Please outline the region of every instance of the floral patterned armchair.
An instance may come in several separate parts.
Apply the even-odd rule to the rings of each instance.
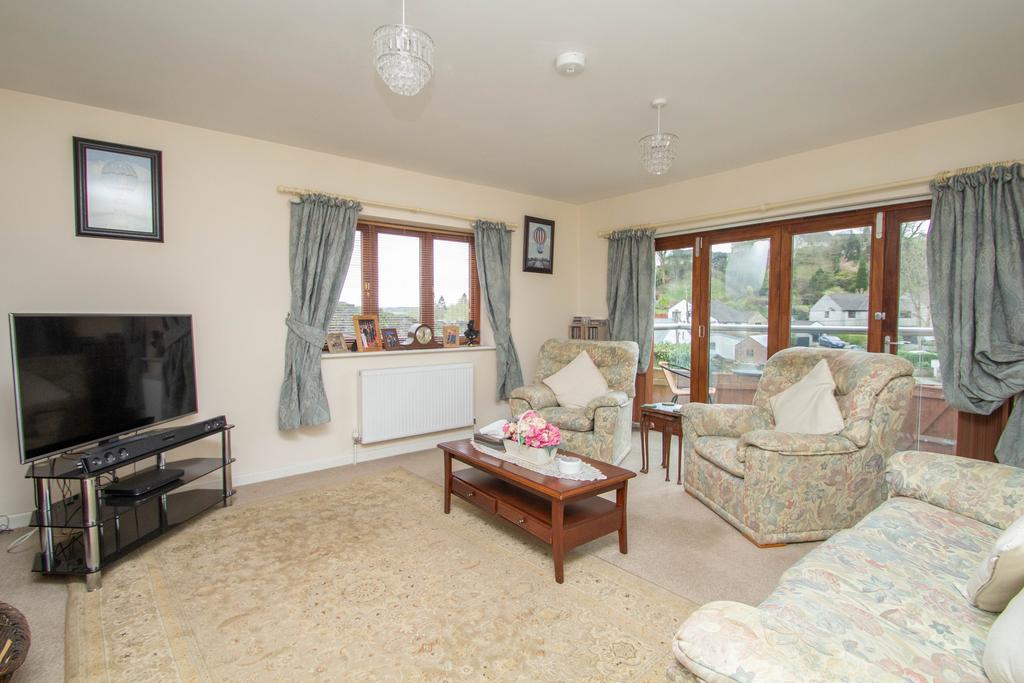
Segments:
[[[894,449],[896,435],[906,415],[914,385],[911,363],[894,355],[830,349],[788,348],[774,355],[766,364],[752,405],[688,404],[682,409],[685,489],[759,545],[766,545],[826,539],[839,529],[849,528],[883,501],[885,462]],[[837,435],[794,434],[775,431],[769,399],[801,379],[821,360],[826,359],[836,384],[836,396],[846,427]]]
[[[531,409],[537,411],[548,421],[558,426],[562,433],[562,448],[594,459],[617,464],[631,451],[632,407],[638,358],[638,345],[634,342],[600,342],[550,339],[541,346],[534,384],[514,389],[510,397],[510,407],[513,415],[519,415]],[[607,382],[610,392],[593,400],[583,410],[559,406],[554,393],[543,383],[543,379],[555,374],[578,356],[581,351],[586,351]]]

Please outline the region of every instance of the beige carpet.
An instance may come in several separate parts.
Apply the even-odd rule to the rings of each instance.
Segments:
[[[540,546],[456,501],[451,516],[441,514],[441,488],[399,468],[352,482],[239,506],[202,518],[104,572],[104,589],[88,594],[81,583],[71,583],[67,617],[66,674],[69,680],[351,680],[443,680],[630,681],[663,680],[672,660],[668,642],[679,623],[696,605],[585,552],[569,554],[564,585],[554,583],[550,555]]]

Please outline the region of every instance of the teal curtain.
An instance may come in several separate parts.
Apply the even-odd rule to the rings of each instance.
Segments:
[[[291,293],[290,311],[286,319],[287,333],[285,352],[285,372],[280,394],[279,411],[279,429],[287,430],[329,422],[331,418],[321,371],[321,355],[330,319],[334,311],[352,255],[357,218],[362,207],[358,203],[322,195],[305,195],[292,204],[289,246]]]
[[[655,305],[655,263],[654,230],[622,230],[612,233],[608,239],[607,304],[610,339],[620,341],[635,341],[639,347],[638,373],[643,374],[649,365],[653,336]]]
[[[960,410],[989,415],[1011,397],[1017,396],[1008,424],[996,449],[997,460],[1024,468],[1024,346],[1024,182],[1021,163],[988,167],[935,181],[931,185],[933,204],[927,247],[931,309],[944,390],[948,402]]]
[[[512,390],[523,385],[522,372],[518,355],[511,334],[510,304],[511,234],[506,224],[479,220],[473,224],[476,262],[483,300],[493,332],[496,349],[497,388],[496,395],[498,400],[508,399]]]

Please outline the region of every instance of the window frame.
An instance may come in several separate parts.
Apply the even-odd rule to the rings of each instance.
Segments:
[[[417,322],[430,325],[432,329],[436,326],[434,311],[434,242],[440,240],[468,244],[469,258],[469,317],[480,330],[480,289],[475,254],[475,242],[473,233],[439,228],[426,228],[371,221],[358,221],[357,228],[361,236],[361,254],[352,257],[361,259],[361,314],[380,316],[379,295],[379,257],[378,236],[382,234],[417,237],[420,241],[419,274],[419,302],[420,316]],[[443,348],[442,335],[436,333],[432,347]],[[461,330],[459,340],[461,345],[467,343]],[[346,344],[355,341],[346,336]]]

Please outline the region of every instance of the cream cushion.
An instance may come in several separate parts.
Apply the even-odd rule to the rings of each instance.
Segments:
[[[609,389],[607,382],[586,351],[581,351],[574,359],[560,370],[543,380],[544,384],[550,388],[555,395],[560,406],[579,409],[585,408],[590,401],[608,393]]]
[[[1020,647],[1024,639],[1024,590],[1014,597],[992,625],[988,635],[982,661],[984,670],[991,683],[1021,683],[1024,679],[1024,648]]]
[[[1007,605],[1024,587],[1024,516],[1012,524],[997,538],[989,555],[975,571],[966,584],[963,591],[968,600],[978,608],[992,612],[1002,611]]]
[[[769,399],[774,416],[776,430],[781,432],[809,434],[837,434],[845,428],[844,419],[834,395],[836,385],[827,362],[821,359],[809,373],[797,382]]]

